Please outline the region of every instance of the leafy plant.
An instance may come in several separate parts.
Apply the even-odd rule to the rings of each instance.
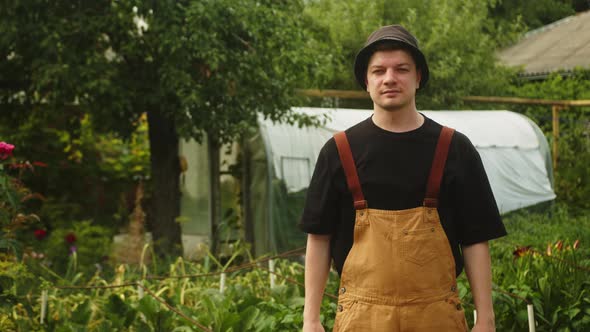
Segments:
[[[582,331],[590,328],[590,277],[588,273],[590,269],[590,235],[585,231],[590,225],[590,220],[586,214],[579,216],[573,215],[561,205],[557,205],[545,213],[516,212],[506,217],[505,221],[509,236],[491,243],[494,289],[493,298],[496,317],[496,325],[500,331],[520,331],[528,329],[527,301],[534,306],[537,331]],[[459,281],[460,294],[467,305],[467,314],[469,321],[473,321],[473,305],[467,281],[464,276]]]
[[[21,175],[24,170],[32,170],[34,166],[29,161],[17,163],[12,160],[6,161],[13,154],[14,146],[5,142],[0,142],[0,249],[9,250],[20,260],[23,254],[23,249],[22,244],[17,237],[19,230],[29,227],[32,224],[39,221],[39,217],[35,214],[28,212],[25,203],[31,199],[40,197],[29,190],[20,179],[20,176],[16,177],[10,174],[8,170],[13,170]]]

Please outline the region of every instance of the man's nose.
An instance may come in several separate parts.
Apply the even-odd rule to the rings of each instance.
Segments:
[[[396,82],[396,78],[394,70],[390,69],[387,69],[384,76],[384,83],[388,84],[392,84]]]

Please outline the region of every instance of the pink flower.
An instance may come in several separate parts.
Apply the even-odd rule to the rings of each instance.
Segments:
[[[43,229],[38,229],[34,231],[34,235],[38,240],[42,240],[46,237],[47,233],[47,231]]]
[[[71,244],[75,242],[76,241],[76,237],[74,233],[69,233],[64,237],[66,238],[64,238],[67,243]]]
[[[5,142],[0,142],[0,160],[4,160],[11,156],[15,147],[14,145],[9,144]]]

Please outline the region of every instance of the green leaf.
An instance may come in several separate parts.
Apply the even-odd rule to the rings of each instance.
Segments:
[[[526,309],[522,310],[518,310],[516,314],[516,318],[518,322],[522,323],[526,323],[528,320],[528,313]]]
[[[139,304],[137,308],[137,310],[145,315],[148,319],[151,317],[155,316],[160,310],[160,303],[156,300],[154,299],[150,296],[144,296],[139,302]]]
[[[188,326],[178,326],[180,327],[175,327],[173,331],[172,329],[172,332],[194,332],[195,330]]]
[[[580,308],[572,308],[567,311],[567,314],[571,321],[572,320],[582,311]]]
[[[90,300],[85,300],[83,303],[79,304],[76,308],[72,313],[70,318],[72,322],[80,324],[86,326],[88,323],[90,319],[92,313],[91,304]]]
[[[8,249],[13,251],[18,261],[22,261],[23,252],[21,243],[13,239],[0,238],[0,248]]]
[[[302,297],[295,297],[288,299],[288,301],[287,302],[290,308],[293,309],[303,308],[305,301],[306,300]]]
[[[241,326],[244,331],[247,330],[251,329],[254,325],[255,321],[257,320],[259,316],[261,311],[257,308],[253,306],[250,306],[245,310],[240,313]]]

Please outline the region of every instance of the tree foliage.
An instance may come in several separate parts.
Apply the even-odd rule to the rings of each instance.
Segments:
[[[0,105],[13,115],[15,123],[35,112],[50,113],[74,109],[77,114],[90,113],[98,130],[117,132],[124,137],[129,137],[142,114],[148,114],[153,192],[154,237],[169,243],[162,246],[173,252],[178,252],[171,243],[180,243],[179,227],[175,220],[179,213],[178,162],[178,136],[200,139],[205,132],[217,142],[227,142],[237,137],[256,124],[258,113],[274,120],[311,124],[310,120],[291,112],[290,107],[298,100],[293,88],[313,85],[316,78],[322,76],[326,49],[306,32],[310,21],[302,18],[303,5],[301,1],[209,0],[199,1],[143,1],[133,0],[88,2],[21,0],[1,3],[0,14],[3,21],[0,28]]]
[[[333,75],[332,88],[358,88],[352,76],[352,67],[356,53],[363,45],[366,37],[380,26],[392,24],[402,24],[417,37],[421,48],[426,55],[431,73],[431,80],[428,87],[419,93],[418,104],[420,108],[450,108],[459,107],[462,103],[460,97],[475,94],[493,94],[501,89],[508,82],[507,71],[498,67],[494,56],[496,41],[484,31],[484,26],[489,23],[488,5],[494,2],[490,0],[485,2],[472,0],[468,1],[451,0],[447,1],[426,1],[384,0],[368,2],[355,0],[342,1],[326,0],[318,0],[311,3],[308,10],[312,16],[322,23],[330,42],[342,51],[342,66],[334,69],[339,71]]]
[[[156,238],[169,239],[171,243],[180,243],[179,227],[175,220],[179,213],[179,178],[178,137],[201,139],[205,134],[217,144],[234,140],[255,125],[258,115],[277,120],[310,125],[314,122],[289,111],[299,101],[294,88],[314,88],[358,89],[351,73],[354,57],[370,32],[383,25],[401,23],[417,36],[431,68],[432,78],[427,88],[419,93],[418,106],[422,109],[449,109],[463,107],[461,96],[507,94],[513,72],[498,66],[494,55],[498,47],[514,40],[524,31],[569,15],[583,7],[579,0],[516,1],[484,0],[413,1],[409,0],[295,0],[291,1],[217,0],[148,1],[130,0],[87,2],[28,0],[5,0],[0,3],[0,105],[4,130],[23,148],[37,141],[41,160],[50,164],[46,188],[69,193],[57,200],[66,203],[85,185],[91,185],[105,174],[132,176],[150,174],[152,182],[151,207],[147,208]],[[122,162],[103,163],[110,154],[127,149],[120,139],[131,139],[144,114],[149,124],[150,172],[144,170],[147,154],[131,154]],[[96,141],[114,148],[98,157],[91,140],[102,133],[109,133]],[[50,158],[56,158],[64,168],[60,171],[51,170]],[[85,163],[98,163],[95,173],[81,166]],[[65,174],[83,180],[63,182]],[[143,169],[128,172],[128,166]]]
[[[491,17],[495,20],[498,26],[511,24],[516,21],[521,21],[525,28],[529,30],[538,28],[556,21],[567,16],[575,14],[575,10],[574,3],[577,1],[567,0],[524,0],[516,1],[496,0],[489,4]]]

